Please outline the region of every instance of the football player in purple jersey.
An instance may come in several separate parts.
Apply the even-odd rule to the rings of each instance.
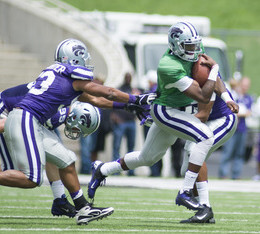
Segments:
[[[69,203],[66,197],[63,184],[61,180],[60,180],[58,168],[54,165],[50,163],[46,162],[46,174],[50,183],[50,187],[51,187],[54,198],[51,211],[53,215],[65,215],[69,217],[74,217],[76,213],[75,207]],[[4,90],[0,95],[0,119],[1,127],[1,133],[4,127],[4,122],[5,122],[9,112],[13,109],[14,104],[20,101],[33,85],[34,84],[30,83],[21,85],[8,89]],[[4,135],[0,133],[0,149],[1,167],[2,171],[14,169],[14,165],[10,156],[10,154],[6,146]],[[51,123],[57,119],[61,120],[66,118],[69,112],[69,108],[63,108],[63,110],[58,112],[55,116],[54,120],[50,120]],[[56,126],[63,123],[63,121],[57,125],[55,122]]]
[[[100,122],[99,119],[98,109],[87,103],[76,102],[70,107],[66,107],[61,109],[43,125],[50,130],[53,130],[65,122],[65,127],[64,132],[67,137],[74,140],[82,136],[88,135],[94,132],[98,127]],[[75,207],[69,203],[66,197],[63,184],[60,178],[58,168],[53,164],[48,162],[49,155],[54,155],[58,158],[62,158],[66,154],[70,154],[74,155],[74,153],[66,149],[58,138],[49,137],[44,139],[46,158],[46,174],[50,184],[54,198],[51,211],[52,214],[59,216],[65,215],[69,217],[74,217],[76,213]],[[14,105],[19,102],[34,84],[32,81],[31,83],[19,85],[5,90],[0,94],[0,133],[4,132],[4,124],[9,113],[13,108]],[[6,145],[5,139],[2,133],[0,135],[0,154],[2,171],[14,169],[12,159]],[[104,106],[104,100],[101,101],[100,98],[95,98],[86,94],[79,98],[88,102],[97,103],[102,107]],[[129,111],[133,111],[134,110],[129,108],[136,108],[134,105],[127,105],[129,106],[124,108]],[[89,125],[83,125],[85,116],[89,118]],[[112,102],[108,101],[106,105],[112,108]],[[141,111],[142,107],[137,110]],[[55,148],[51,146],[55,144]],[[58,146],[60,150],[56,150]]]
[[[0,184],[6,186],[25,188],[33,188],[41,185],[43,178],[43,169],[46,161],[44,141],[46,137],[45,132],[48,131],[43,124],[59,110],[64,107],[68,106],[83,93],[87,93],[92,96],[100,97],[106,99],[115,108],[125,108],[125,104],[132,103],[139,105],[151,104],[157,94],[132,95],[122,92],[114,88],[92,83],[93,75],[93,71],[86,64],[90,57],[86,47],[82,42],[75,39],[66,39],[59,44],[55,53],[55,59],[56,63],[44,69],[35,82],[33,86],[20,102],[16,103],[13,110],[11,110],[5,123],[5,130],[4,135],[10,155],[14,164],[14,170],[7,170],[0,173]],[[93,207],[85,198],[79,183],[75,168],[74,158],[70,155],[64,159],[57,159],[54,155],[50,155],[50,159],[59,168],[59,172],[62,182],[69,191],[75,206],[77,213],[75,217],[77,224],[87,224],[88,222],[102,218],[112,214],[114,210],[112,207],[104,208]]]
[[[212,153],[225,143],[229,139],[233,136],[237,126],[237,117],[227,106],[226,102],[233,101],[232,97],[229,91],[227,90],[223,92],[224,96],[223,100],[219,97],[213,94],[212,98],[209,104],[198,103],[198,113],[194,114],[198,118],[208,126],[212,131],[214,135],[214,142],[206,157],[206,161]],[[209,199],[208,180],[208,176],[206,162],[204,162],[201,168],[198,176],[193,190],[194,194],[200,205],[200,207],[194,216],[188,219],[180,221],[182,223],[215,223],[214,215],[211,207]],[[184,175],[188,168],[189,156],[194,147],[194,143],[190,141],[187,141],[184,148],[185,149],[185,153],[181,170],[181,174]],[[222,85],[223,89],[226,88]]]
[[[69,217],[74,217],[76,213],[75,207],[69,203],[66,197],[63,184],[60,178],[58,167],[48,161],[49,155],[54,155],[58,158],[62,158],[67,154],[71,154],[76,160],[76,155],[71,151],[66,149],[61,142],[59,138],[54,135],[50,134],[48,138],[44,138],[45,150],[47,160],[46,161],[46,174],[50,184],[54,198],[52,206],[51,213],[58,216],[65,215]],[[49,130],[53,130],[61,125],[68,119],[74,118],[77,124],[73,123],[73,127],[74,131],[73,133],[70,126],[72,123],[68,123],[65,133],[66,136],[73,136],[73,139],[77,139],[80,135],[85,136],[90,134],[98,128],[99,124],[99,115],[98,109],[87,103],[83,103],[75,102],[72,106],[60,109],[54,116],[45,123],[45,125]],[[14,105],[19,102],[34,84],[33,82],[28,84],[24,84],[4,90],[0,95],[0,132],[4,132],[4,122],[5,122],[9,112],[12,110]],[[0,154],[2,171],[14,169],[14,164],[7,148],[4,136],[0,133]],[[88,116],[92,121],[87,125],[82,125],[83,121],[79,121],[78,118]],[[74,113],[76,113],[78,117],[74,117]],[[55,148],[51,146],[55,144]]]

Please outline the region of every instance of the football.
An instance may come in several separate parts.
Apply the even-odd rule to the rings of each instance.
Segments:
[[[207,80],[210,72],[210,68],[209,67],[205,65],[201,65],[201,62],[205,61],[205,58],[201,56],[197,62],[193,64],[192,71],[192,78],[198,82],[200,86],[200,87],[204,87],[203,86]]]

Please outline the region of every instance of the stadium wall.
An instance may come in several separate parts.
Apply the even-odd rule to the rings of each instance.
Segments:
[[[106,84],[117,86],[122,82],[125,72],[132,69],[126,53],[119,43],[113,41],[100,29],[94,23],[81,18],[78,10],[68,7],[62,8],[52,5],[48,1],[18,0],[0,0],[0,39],[5,43],[18,45],[24,51],[36,54],[44,65],[48,65],[52,63],[55,49],[58,43],[66,38],[73,37],[83,41],[87,45],[92,57],[92,62],[95,67],[95,74],[104,77]]]

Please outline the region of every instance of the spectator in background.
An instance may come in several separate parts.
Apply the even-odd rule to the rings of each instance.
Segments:
[[[233,78],[231,79],[230,79],[229,83],[230,87],[230,91],[234,100],[237,100],[238,98],[238,91],[237,93],[238,85],[239,81]]]
[[[111,128],[110,123],[110,121],[109,121],[105,123],[103,119],[110,119],[110,110],[108,109],[100,109],[101,120],[100,125],[97,131],[90,135],[85,137],[80,137],[81,161],[80,174],[90,174],[91,170],[91,162],[97,160],[97,153],[101,148],[101,150],[104,149],[104,142],[105,136],[106,134],[102,135],[104,132],[104,127],[106,127]],[[93,82],[103,85],[104,82],[102,78],[98,76],[94,77]],[[109,113],[108,118],[106,113]],[[102,147],[103,144],[103,148]]]
[[[114,109],[111,113],[111,119],[113,134],[113,160],[116,160],[120,158],[120,149],[122,138],[125,136],[127,140],[127,152],[131,152],[134,151],[136,135],[136,131],[135,114],[127,112],[123,110],[118,109]],[[136,90],[131,87],[132,76],[128,71],[125,75],[123,85],[118,88],[120,90],[130,94],[140,94],[139,90]],[[127,175],[134,175],[134,172],[130,170]]]
[[[111,120],[110,121],[111,110],[109,109],[102,109],[101,107],[100,111],[101,119],[100,125],[96,132],[94,132],[95,134],[93,137],[92,143],[93,143],[91,154],[91,161],[93,162],[97,160],[98,160],[98,152],[103,151],[104,151],[105,145],[105,139],[108,133],[109,133],[112,131]],[[103,79],[96,77],[96,82],[100,83],[98,84],[102,84],[104,83]]]
[[[256,126],[258,130],[258,133],[256,139],[256,148],[255,152],[256,168],[256,174],[251,178],[256,181],[260,181],[260,95],[256,100],[256,101],[253,106],[252,115],[252,116],[256,122]],[[254,150],[253,151],[254,153]]]
[[[80,170],[80,174],[90,174],[91,172],[91,154],[93,143],[93,137],[91,134],[90,136],[82,137],[80,137],[80,149],[81,161]]]
[[[181,169],[183,158],[184,150],[185,140],[178,138],[175,143],[171,146],[171,157],[172,169],[174,173],[175,177],[180,178],[181,176]]]
[[[227,178],[229,173],[229,167],[232,162],[231,171],[231,179],[238,179],[240,178],[244,162],[244,158],[246,146],[247,133],[246,118],[251,115],[251,109],[253,102],[253,98],[248,93],[250,86],[250,79],[247,77],[243,77],[233,89],[233,93],[232,94],[239,106],[239,113],[237,114],[238,118],[238,124],[237,129],[233,136],[224,144],[223,148],[222,157],[220,162],[219,171],[219,178]],[[237,94],[233,95],[235,90]]]
[[[157,72],[154,70],[149,70],[146,75],[146,77],[145,77],[148,83],[148,87],[149,85],[147,92],[156,92],[157,86]],[[162,166],[162,159],[161,159],[152,166],[150,168],[151,171],[150,176],[154,177],[158,177],[161,176]],[[144,130],[144,138],[146,138],[149,128],[149,127],[144,125],[143,132]]]
[[[177,139],[175,143],[171,146],[171,164],[175,177],[180,178],[178,177],[181,177],[180,171],[181,172],[182,159],[185,141],[181,139]],[[157,72],[154,70],[149,70],[147,73],[146,77],[149,87],[150,88],[146,91],[149,93],[150,92],[156,92],[157,86]],[[154,177],[158,177],[161,176],[162,168],[163,166],[162,159],[156,163],[152,166],[150,168],[151,172],[150,176]],[[144,125],[144,136],[146,139],[147,132],[148,134],[149,127]]]
[[[178,178],[181,177],[180,171],[181,172],[182,159],[185,141],[181,139],[177,139],[175,143],[171,146],[171,161],[172,169],[176,178]],[[148,82],[149,88],[147,91],[148,93],[151,92],[156,92],[157,86],[157,72],[154,70],[149,70],[147,73],[146,78]],[[150,167],[151,171],[151,172],[150,176],[154,177],[158,177],[161,176],[162,168],[163,166],[162,159],[155,163],[154,165]],[[148,126],[144,126],[144,137],[146,138],[149,128]]]
[[[100,109],[101,120],[100,125],[97,131],[96,132],[93,148],[91,154],[91,161],[93,162],[97,160],[98,160],[98,152],[103,151],[104,151],[105,147],[105,139],[107,135],[108,134],[112,131],[111,120],[110,121],[111,110],[107,109]]]
[[[148,90],[145,92],[156,92],[157,86],[157,72],[154,70],[149,70],[146,75],[145,78],[147,80],[148,84]],[[149,127],[144,125],[144,136],[146,139],[147,132],[148,134]]]
[[[256,181],[260,181],[260,134],[259,132],[258,139],[258,143],[257,158],[257,162],[256,173],[253,177],[252,179]]]

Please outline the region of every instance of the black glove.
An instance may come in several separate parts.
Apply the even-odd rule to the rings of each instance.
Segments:
[[[150,110],[150,105],[139,105],[131,103],[127,103],[124,108],[127,111],[132,113],[136,115],[139,120],[142,121],[142,119],[146,117]]]
[[[132,96],[131,99],[130,103],[133,103],[139,105],[151,105],[154,100],[157,96],[157,94],[155,93],[146,93],[148,94],[133,95],[129,95]]]
[[[149,112],[150,110],[150,106],[148,105],[140,105],[131,103],[127,103],[126,105],[125,103],[124,110],[125,110],[134,114],[137,114],[143,112]]]

